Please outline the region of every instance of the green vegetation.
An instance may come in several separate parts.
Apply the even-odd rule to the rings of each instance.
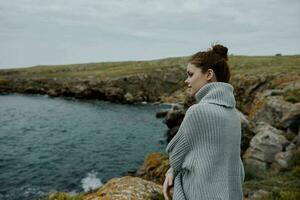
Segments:
[[[14,76],[28,78],[51,78],[55,77],[59,78],[72,77],[94,77],[98,78],[111,77],[140,73],[145,73],[152,72],[156,70],[164,70],[182,67],[184,69],[189,57],[176,57],[174,58],[169,58],[147,61],[137,61],[115,62],[90,63],[84,64],[57,65],[49,66],[34,66],[34,67],[5,70],[0,70],[0,77],[10,76]],[[232,74],[271,74],[284,72],[290,74],[300,74],[300,55],[296,55],[292,56],[230,56],[229,61],[232,70]]]
[[[295,150],[289,164],[291,165],[290,169],[279,172],[271,171],[263,171],[255,170],[246,166],[245,167],[245,180],[243,188],[245,193],[253,191],[264,190],[270,193],[258,200],[296,200],[300,199],[300,150]]]
[[[147,73],[152,71],[156,69],[162,70],[170,68],[178,67],[186,62],[186,58],[168,58],[164,59],[151,61],[138,61],[116,62],[90,63],[84,64],[59,65],[47,66],[37,66],[33,67],[7,70],[0,70],[0,76],[14,76],[30,78],[40,77],[41,78],[51,78],[55,77],[59,78],[72,77],[88,77],[90,76],[99,78],[112,77],[116,77],[124,75],[134,74],[141,73]]]
[[[295,74],[300,73],[300,56],[298,55],[295,55],[291,56],[234,56],[230,57],[229,62],[233,70],[233,73],[238,74],[253,74],[251,75],[260,74],[269,74],[280,73]]]
[[[83,195],[84,194],[79,194],[74,196],[67,194],[69,193],[62,192],[58,192],[60,193],[49,193],[47,197],[42,198],[39,200],[81,200]]]
[[[150,198],[152,200],[164,200],[165,199],[163,195],[163,194],[160,193],[156,191],[153,191]]]
[[[298,191],[275,191],[277,192],[273,192],[267,196],[265,196],[257,200],[299,200],[300,198],[300,192]]]
[[[298,171],[294,173],[294,170],[291,171],[283,172],[278,173],[280,174],[275,174],[271,172],[265,172],[267,173],[256,175],[260,177],[257,179],[253,179],[249,181],[245,181],[244,185],[244,189],[245,193],[253,191],[264,190],[270,192],[270,195],[266,198],[262,198],[267,200],[271,199],[286,200],[291,200],[295,197],[299,197],[300,193],[299,194],[300,188],[300,181],[299,177],[295,176],[295,173],[300,173]]]
[[[292,168],[295,167],[300,167],[300,150],[294,150],[294,151],[290,160],[289,163]]]
[[[291,102],[292,103],[296,103],[300,102],[300,89],[290,89],[286,91],[285,91],[283,95],[285,101]]]
[[[258,169],[254,168],[255,167],[250,167],[246,165],[244,165],[245,173],[245,181],[257,180],[261,180],[265,177],[263,176],[264,174],[263,170],[262,172],[261,170],[259,174],[258,171],[259,173]]]

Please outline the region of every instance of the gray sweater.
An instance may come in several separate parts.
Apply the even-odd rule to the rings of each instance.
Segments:
[[[170,168],[167,173],[173,173],[174,181],[174,187],[173,200],[241,200],[243,195],[242,186],[244,179],[244,169],[242,161],[240,157],[241,125],[239,114],[235,107],[236,103],[233,93],[233,87],[229,83],[219,82],[214,82],[204,85],[195,95],[197,103],[189,107],[177,133],[169,143],[165,151],[169,154]]]

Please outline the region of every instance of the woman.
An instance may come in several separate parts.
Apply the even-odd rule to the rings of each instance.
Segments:
[[[177,133],[169,143],[165,151],[169,154],[170,168],[167,172],[163,187],[165,199],[169,199],[169,190],[174,184],[173,200],[241,200],[243,195],[242,188],[242,184],[244,180],[244,169],[242,161],[240,157],[241,123],[239,115],[235,107],[236,103],[233,93],[233,89],[232,85],[228,83],[230,78],[230,71],[227,62],[227,48],[221,45],[216,45],[207,51],[194,54],[190,59],[187,66],[187,78],[185,82],[189,87],[191,95],[195,96],[196,103],[188,109]]]

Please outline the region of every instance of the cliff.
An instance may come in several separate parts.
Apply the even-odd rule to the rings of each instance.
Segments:
[[[276,199],[283,200],[300,198],[300,132],[299,128],[300,120],[300,56],[262,56],[258,57],[238,56],[231,56],[229,60],[232,71],[231,83],[234,87],[234,92],[242,122],[242,141],[241,148],[243,161],[246,167],[246,178],[244,186],[245,199]],[[169,140],[175,135],[188,107],[193,104],[193,99],[186,96],[184,82],[186,77],[185,73],[186,57],[180,58],[171,58],[152,61],[101,63],[95,63],[60,66],[38,66],[24,69],[0,70],[0,93],[30,93],[47,94],[51,96],[72,96],[78,98],[92,98],[122,103],[149,102],[159,102],[178,103],[170,110],[157,116],[165,116],[165,122],[169,129],[168,134]],[[164,175],[169,166],[168,159],[165,154],[153,153],[146,158],[144,164],[134,175],[117,178],[111,180],[97,190],[74,197],[70,197],[66,194],[61,193],[48,195],[47,199],[163,199],[161,192],[161,186],[164,179]]]

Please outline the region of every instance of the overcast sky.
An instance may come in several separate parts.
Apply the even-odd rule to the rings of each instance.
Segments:
[[[277,53],[288,54],[300,54],[300,0],[251,0],[246,1],[236,0],[106,0],[0,0],[0,68],[24,67],[43,64],[64,64],[109,61],[140,60],[156,59],[167,57],[190,55],[200,50],[206,50],[213,42],[218,42],[227,46],[230,54],[243,55],[273,55]]]

